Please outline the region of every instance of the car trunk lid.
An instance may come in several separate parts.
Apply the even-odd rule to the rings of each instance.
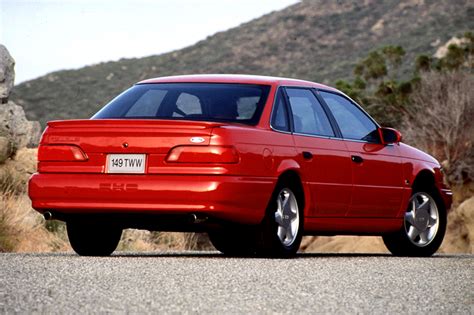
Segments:
[[[111,119],[98,119],[96,120],[80,120],[58,121],[49,122],[41,141],[38,154],[38,172],[43,173],[116,173],[110,165],[116,158],[128,159],[137,163],[145,163],[145,168],[131,172],[152,174],[175,172],[197,172],[193,169],[189,170],[180,165],[168,165],[165,158],[172,148],[179,146],[205,146],[209,145],[213,128],[220,126],[223,123],[213,122],[174,120],[147,120]],[[123,169],[118,171],[125,173],[131,171]],[[200,169],[199,172],[210,172],[205,169]],[[137,157],[142,162],[137,162]]]
[[[48,127],[42,138],[41,145],[54,145],[65,144],[79,146],[86,154],[95,153],[130,153],[167,154],[171,148],[180,145],[209,145],[212,128],[222,125],[222,123],[214,122],[175,120],[153,120],[101,119],[99,120],[83,120],[53,121],[48,123]]]

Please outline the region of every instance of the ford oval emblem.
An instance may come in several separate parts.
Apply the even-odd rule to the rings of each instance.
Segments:
[[[191,139],[190,137],[190,142],[195,143],[201,143],[205,141],[205,139],[201,137],[192,137]]]

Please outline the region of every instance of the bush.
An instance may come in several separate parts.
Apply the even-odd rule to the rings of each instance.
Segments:
[[[452,185],[463,184],[474,180],[474,80],[472,74],[460,71],[452,72],[426,72],[421,74],[420,81],[411,98],[412,104],[404,120],[402,128],[407,141],[419,148],[430,153],[442,162],[448,182]]]

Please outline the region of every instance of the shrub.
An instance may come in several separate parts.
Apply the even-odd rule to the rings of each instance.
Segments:
[[[402,128],[407,141],[419,148],[430,153],[442,162],[448,182],[453,185],[462,184],[474,180],[474,101],[474,80],[472,74],[460,71],[452,72],[426,72],[421,74],[420,81],[412,96],[412,105],[404,120]]]

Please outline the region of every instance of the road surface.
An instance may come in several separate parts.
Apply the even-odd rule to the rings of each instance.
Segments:
[[[83,313],[88,312],[154,313],[352,313],[394,314],[399,313],[474,314],[474,255],[440,255],[430,258],[399,258],[388,255],[301,254],[294,259],[226,258],[217,253],[195,252],[179,253],[116,253],[110,258],[91,258],[79,257],[72,253],[50,254],[0,254],[0,313]]]

